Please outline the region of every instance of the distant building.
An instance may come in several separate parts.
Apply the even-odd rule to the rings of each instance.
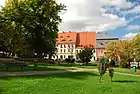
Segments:
[[[56,58],[59,59],[63,59],[63,60],[67,58],[76,58],[74,59],[78,58],[75,56],[80,52],[81,52],[84,47],[86,47],[95,48],[96,46],[96,33],[94,32],[74,32],[68,31],[70,32],[63,32],[58,34],[57,43],[57,47],[58,51],[56,55],[56,56],[55,60]],[[93,53],[93,59],[95,59],[96,55],[97,54]]]
[[[76,55],[80,52],[86,47],[93,48],[95,48],[95,53],[94,51],[92,61],[96,60],[101,57],[104,56],[105,48],[108,42],[114,40],[118,40],[118,38],[114,38],[108,37],[106,33],[102,33],[90,32],[74,32],[68,31],[70,32],[63,32],[58,34],[57,43],[57,52],[55,57],[53,58],[56,59],[61,59],[63,60],[67,58],[73,58],[77,59],[77,56]]]
[[[105,49],[108,43],[108,42],[112,41],[119,40],[119,38],[110,37],[106,34],[108,33],[100,32],[98,32],[96,35],[96,57],[97,59],[103,56],[104,56]]]

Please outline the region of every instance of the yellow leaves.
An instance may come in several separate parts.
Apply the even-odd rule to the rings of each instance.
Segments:
[[[118,57],[123,58],[129,58],[129,54],[134,52],[133,51],[133,50],[131,41],[127,40],[119,40],[117,41],[113,41],[108,44],[106,48],[107,54],[108,57],[114,60],[120,58]]]

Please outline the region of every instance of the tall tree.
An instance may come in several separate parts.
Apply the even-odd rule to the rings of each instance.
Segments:
[[[21,38],[18,36],[23,36],[25,40],[26,46],[27,44],[29,48],[33,48],[31,49],[33,53],[37,53],[39,57],[40,56],[44,55],[42,54],[45,54],[43,53],[53,55],[51,54],[55,52],[55,46],[57,34],[59,30],[58,31],[58,26],[61,21],[61,19],[59,15],[60,11],[65,9],[65,7],[62,3],[58,4],[55,0],[8,0],[5,7],[2,9],[1,16],[5,23],[7,21],[9,22],[15,26],[13,36],[16,38]],[[17,43],[17,40],[16,42],[14,41],[13,43]],[[18,52],[19,50],[15,51]]]
[[[120,41],[112,41],[108,43],[106,49],[106,56],[111,59],[117,61],[119,59],[119,55],[120,53],[118,43]]]
[[[137,34],[132,40],[132,45],[134,52],[135,58],[138,63],[138,67],[139,66],[140,58],[140,34]]]
[[[133,61],[134,57],[133,53],[135,53],[133,51],[132,42],[128,40],[121,40],[117,41],[113,41],[108,44],[106,48],[107,56],[108,57],[114,60],[118,60],[120,58],[122,60],[124,60],[128,62],[129,68],[130,66],[130,62]]]
[[[123,59],[128,62],[128,67],[130,67],[130,61],[131,63],[134,59],[134,54],[132,45],[132,41],[130,40],[120,40],[118,45],[120,48],[120,59]]]

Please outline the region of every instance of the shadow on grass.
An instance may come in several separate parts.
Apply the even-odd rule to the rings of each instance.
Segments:
[[[9,77],[0,77],[0,80],[10,80],[14,78],[15,79],[23,78],[27,79],[25,78],[30,79],[37,79],[40,78],[38,79],[44,78],[48,79],[47,78],[49,79],[54,78],[64,78],[75,79],[80,80],[85,79],[89,76],[99,76],[95,73],[91,72],[70,72],[66,73],[68,72],[64,73],[52,74],[47,74],[37,75],[23,76]]]
[[[2,89],[0,89],[0,94],[4,94],[4,90]]]
[[[126,83],[130,83],[137,82],[139,81],[127,80],[117,80],[113,81],[113,82]]]
[[[19,67],[10,67],[7,71],[5,67],[0,68],[0,72],[16,72],[29,71],[47,71],[60,70],[69,70],[66,68],[67,69],[61,68],[57,67],[59,68],[55,67],[57,68],[53,68],[46,66],[36,66],[38,67],[33,66],[29,66],[26,68],[22,69]]]

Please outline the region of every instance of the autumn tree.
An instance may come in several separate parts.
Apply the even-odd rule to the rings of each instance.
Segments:
[[[134,55],[137,62],[138,62],[138,66],[139,66],[140,58],[140,34],[137,34],[132,40],[132,46],[134,51]]]
[[[114,60],[118,60],[120,58],[122,60],[126,60],[124,61],[128,62],[128,66],[130,67],[130,62],[133,61],[134,57],[132,43],[130,40],[119,40],[117,41],[113,41],[108,44],[106,48],[107,57]]]
[[[117,61],[119,58],[118,57],[120,53],[119,50],[118,42],[120,41],[111,41],[107,44],[106,51],[106,56],[112,60]]]
[[[119,47],[120,55],[120,59],[122,59],[128,62],[128,67],[130,67],[130,61],[131,63],[134,59],[134,53],[131,40],[120,40],[118,45]]]

